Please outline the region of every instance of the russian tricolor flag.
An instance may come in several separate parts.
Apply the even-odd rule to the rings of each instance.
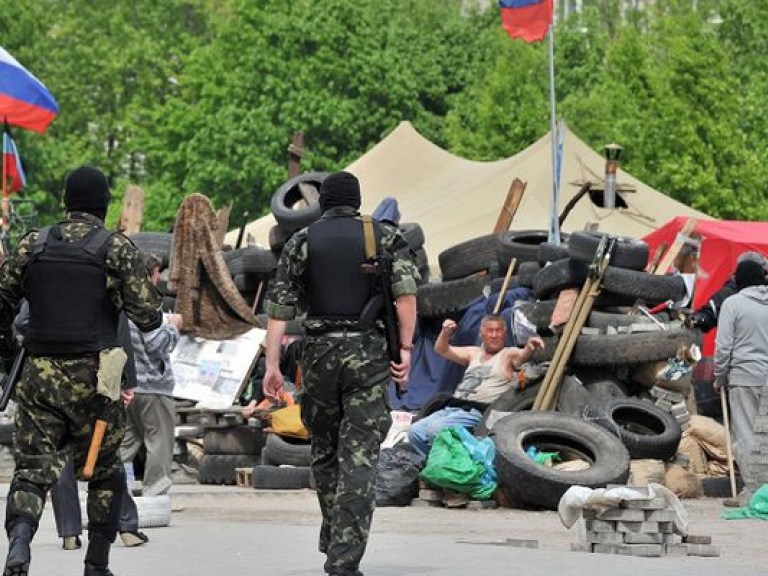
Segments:
[[[540,41],[545,37],[553,21],[553,0],[498,0],[502,19],[502,25],[511,38],[520,38],[526,42]]]
[[[26,178],[16,146],[11,136],[10,132],[6,128],[3,133],[3,174],[8,184],[8,190],[12,192],[21,190],[26,186]],[[3,190],[7,189],[3,186]]]
[[[43,132],[58,113],[59,109],[57,102],[42,83],[7,52],[4,48],[0,47],[0,123],[4,120],[10,124],[38,132]]]

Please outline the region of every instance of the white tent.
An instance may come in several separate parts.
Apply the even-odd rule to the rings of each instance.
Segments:
[[[514,156],[494,162],[475,162],[456,156],[437,146],[419,134],[409,122],[402,122],[395,130],[346,169],[360,178],[363,197],[362,212],[371,213],[383,198],[390,196],[397,199],[403,222],[417,222],[422,226],[426,240],[425,246],[430,262],[436,263],[439,252],[460,242],[492,232],[512,181],[516,176],[528,184],[511,229],[548,229],[551,192],[551,147],[549,134]],[[626,208],[607,209],[597,206],[588,195],[579,200],[564,222],[563,231],[581,230],[590,222],[599,223],[599,230],[632,237],[642,237],[677,216],[709,217],[686,206],[619,170],[617,179]],[[563,143],[559,213],[586,180],[601,187],[606,161],[566,128]],[[269,215],[248,224],[246,230],[261,244],[268,246],[268,229],[276,223]],[[226,240],[233,243],[237,232],[230,232]]]

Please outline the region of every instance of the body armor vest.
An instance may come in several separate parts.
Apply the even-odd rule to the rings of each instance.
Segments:
[[[105,260],[108,242],[113,233],[96,226],[79,241],[67,241],[62,238],[60,224],[41,230],[38,240],[33,244],[25,278],[25,293],[30,305],[29,331],[24,341],[25,348],[33,355],[41,356],[74,355],[96,353],[103,349],[118,346],[118,311],[110,300],[106,287],[106,269]]]
[[[361,221],[354,218],[333,218],[318,221],[309,226],[307,239],[308,249],[307,296],[308,318],[321,318],[357,321],[365,304],[376,292],[375,277],[362,273],[361,266],[365,261],[363,227]],[[375,226],[377,242],[380,236],[378,226]]]

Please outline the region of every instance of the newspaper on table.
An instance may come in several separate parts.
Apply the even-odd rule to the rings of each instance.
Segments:
[[[266,333],[263,329],[254,328],[236,338],[225,340],[213,340],[183,335],[171,355],[171,362],[175,378],[174,397],[196,401],[199,407],[210,408],[228,408],[235,404],[237,399],[248,379],[259,355]]]

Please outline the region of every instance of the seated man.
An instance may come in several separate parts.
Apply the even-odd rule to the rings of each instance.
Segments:
[[[412,424],[409,433],[409,441],[414,449],[426,459],[435,435],[445,428],[457,425],[473,428],[481,422],[484,409],[510,387],[519,387],[517,374],[521,366],[529,359],[536,348],[544,348],[542,338],[533,337],[528,340],[524,348],[504,347],[506,332],[506,323],[500,315],[488,315],[482,319],[480,328],[481,346],[468,346],[456,347],[448,344],[458,325],[451,319],[445,320],[435,345],[435,351],[441,356],[468,368],[446,407]]]

